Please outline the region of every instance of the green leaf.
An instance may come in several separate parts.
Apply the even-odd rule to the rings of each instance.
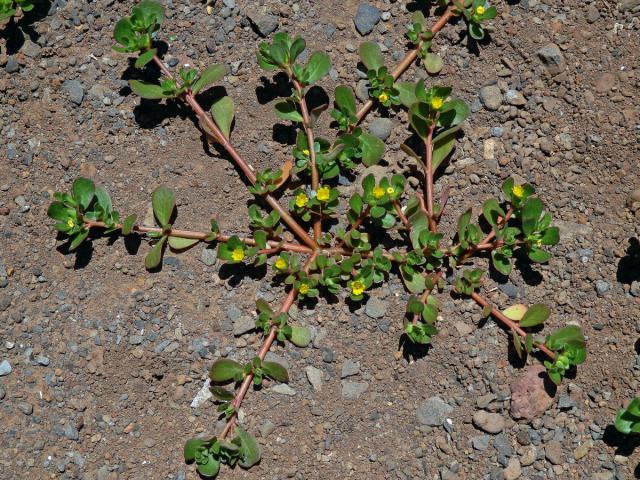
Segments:
[[[359,50],[359,54],[362,62],[368,70],[373,70],[378,71],[384,64],[384,60],[380,48],[377,43],[371,42],[365,42],[360,45]]]
[[[112,212],[112,202],[110,197],[108,193],[104,188],[100,187],[95,187],[95,196],[98,204],[107,215]]]
[[[545,230],[540,242],[544,245],[555,245],[559,243],[560,239],[559,228],[557,227],[550,227]]]
[[[71,251],[75,250],[87,237],[89,233],[89,229],[82,228],[78,233],[73,236],[70,244],[69,249]]]
[[[188,248],[194,245],[200,241],[199,239],[186,238],[182,237],[173,236],[169,236],[168,242],[170,247],[175,250],[183,250]]]
[[[276,362],[262,362],[262,369],[263,373],[274,380],[285,383],[289,381],[289,377],[287,371],[283,366]]]
[[[242,378],[243,372],[243,366],[239,363],[230,359],[223,358],[218,360],[211,366],[209,374],[212,382],[215,383],[224,383],[235,379]]]
[[[411,125],[414,130],[422,139],[426,139],[429,134],[430,126],[433,124],[425,119],[428,114],[428,107],[423,102],[416,102],[409,108],[409,120]]]
[[[531,248],[528,253],[529,258],[533,261],[537,263],[545,263],[551,258],[551,254],[543,250],[536,248]]]
[[[522,208],[522,227],[524,235],[528,236],[535,232],[536,228],[544,207],[543,203],[538,197],[529,197]]]
[[[455,99],[445,103],[440,111],[440,123],[446,126],[456,126],[463,122],[470,114],[470,110],[467,104],[462,99]]]
[[[308,346],[311,341],[311,333],[309,329],[305,327],[299,326],[291,326],[291,330],[290,341],[295,345],[299,347],[304,347]]]
[[[512,336],[512,338],[515,349],[517,354],[519,358],[523,358],[523,348],[520,336],[519,335],[515,330],[511,330]]]
[[[530,307],[526,312],[520,321],[520,326],[524,328],[528,327],[532,327],[543,323],[549,317],[551,312],[547,306],[543,304],[535,304]]]
[[[204,440],[195,438],[193,438],[186,441],[185,443],[183,452],[185,461],[188,462],[195,460],[196,454],[206,443]]]
[[[459,241],[463,241],[466,237],[465,233],[470,222],[472,214],[472,208],[470,208],[460,215],[458,222],[458,228],[457,232]]]
[[[162,260],[162,254],[164,245],[167,240],[167,236],[162,236],[158,242],[154,245],[145,258],[145,269],[150,270],[156,268],[160,264]]]
[[[150,49],[143,53],[139,55],[139,56],[136,60],[134,66],[137,68],[141,68],[143,67],[151,61],[156,54],[157,53],[157,49]]]
[[[235,106],[233,100],[228,96],[224,96],[214,102],[211,108],[211,114],[213,119],[218,127],[228,140],[230,136],[231,128],[235,113]]]
[[[404,106],[408,108],[412,105],[418,101],[415,92],[415,84],[407,82],[396,82],[395,87],[399,93],[398,97],[400,101]]]
[[[237,436],[240,442],[240,453],[241,457],[237,463],[243,468],[249,468],[258,463],[261,458],[261,450],[255,438],[240,428],[236,428]]]
[[[132,51],[128,49],[133,47],[135,43],[136,35],[133,29],[133,25],[128,17],[124,17],[117,22],[114,28],[114,39],[124,47],[126,51]]]
[[[512,265],[510,257],[507,256],[497,250],[491,252],[492,263],[495,268],[499,272],[503,275],[507,276],[511,273],[512,269]]]
[[[430,52],[426,56],[424,60],[424,64],[426,69],[428,73],[433,75],[438,73],[442,70],[443,66],[443,62],[442,58],[438,55]]]
[[[584,345],[584,337],[579,327],[575,325],[568,325],[546,337],[545,345],[552,350],[561,350],[567,345],[573,343]]]
[[[73,197],[81,208],[83,210],[87,209],[91,203],[93,199],[95,192],[95,187],[94,183],[90,180],[82,177],[78,177],[73,183],[72,187],[72,191]]]
[[[152,205],[155,216],[161,227],[166,228],[169,224],[173,212],[175,207],[175,200],[174,193],[168,188],[164,186],[159,186],[154,191],[152,195]]]
[[[227,71],[226,67],[221,64],[214,64],[205,69],[197,80],[193,84],[191,88],[193,94],[197,94],[199,92],[204,88],[206,88],[226,75]]]
[[[483,28],[479,25],[475,23],[469,23],[468,26],[469,33],[472,38],[476,40],[480,40],[484,38],[484,32]]]
[[[73,211],[67,207],[61,202],[55,201],[50,204],[47,211],[47,215],[51,218],[60,222],[65,222]]]
[[[148,99],[162,99],[168,96],[164,93],[164,89],[160,85],[141,81],[137,80],[130,80],[129,83],[131,90],[143,98]]]
[[[442,132],[433,139],[433,151],[432,160],[433,170],[435,171],[448,156],[452,151],[455,145],[456,133],[459,129],[458,125]]]
[[[525,348],[527,352],[527,353],[531,353],[531,352],[533,348],[533,336],[529,333],[528,333],[525,338]]]
[[[505,216],[505,212],[500,206],[497,199],[491,198],[484,202],[482,209],[483,209],[483,214],[488,223],[493,226],[497,225],[499,217],[504,218]]]
[[[303,118],[300,112],[297,110],[297,105],[291,100],[275,103],[275,109],[277,114],[279,118],[286,120],[290,120],[296,122],[303,122]]]
[[[327,74],[331,68],[331,61],[328,55],[323,52],[314,52],[311,56],[304,70],[305,74],[305,83],[309,85],[315,83]]]
[[[383,155],[385,146],[383,141],[377,137],[367,133],[362,133],[359,138],[360,140],[360,145],[362,153],[362,160],[364,165],[369,166],[375,165],[379,162]]]
[[[352,89],[347,86],[341,85],[336,87],[335,92],[335,102],[339,109],[339,110],[348,115],[356,115],[356,102],[354,94]]]
[[[134,213],[131,215],[127,216],[124,221],[122,227],[122,231],[123,235],[128,235],[132,233],[134,225],[136,221],[137,217]]]
[[[232,401],[235,397],[233,393],[220,386],[213,385],[209,388],[211,392],[218,400],[226,402]]]
[[[200,462],[196,463],[196,468],[199,474],[206,477],[212,477],[216,476],[219,472],[220,468],[220,462],[217,458],[213,457],[211,453],[209,453],[206,458],[206,462]]]

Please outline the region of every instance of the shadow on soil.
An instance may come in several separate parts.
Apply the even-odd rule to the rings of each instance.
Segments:
[[[25,12],[22,18],[17,21],[12,17],[4,26],[0,25],[0,38],[4,38],[6,43],[6,54],[11,55],[19,52],[25,42],[27,35],[32,42],[36,43],[41,35],[34,29],[33,24],[43,19],[47,16],[50,6],[48,3],[37,3],[31,12]]]
[[[626,255],[619,261],[617,272],[617,281],[626,284],[630,284],[635,281],[640,281],[640,242],[637,238],[633,237],[629,239],[629,245],[626,251]]]

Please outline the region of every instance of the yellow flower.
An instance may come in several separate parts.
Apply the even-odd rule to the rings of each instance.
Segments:
[[[477,7],[475,11],[477,15],[483,15],[485,12],[485,7],[481,5]]]
[[[296,197],[295,202],[296,206],[300,208],[304,207],[308,202],[308,197],[304,192],[300,192]]]
[[[287,262],[282,258],[278,258],[275,264],[276,269],[280,270],[284,270],[287,266]]]
[[[443,99],[439,97],[433,97],[431,100],[431,106],[434,110],[438,110],[442,107],[444,103],[444,99]]]
[[[538,248],[542,246],[542,241],[541,239],[537,239],[535,243],[536,247],[538,247]]]
[[[389,100],[389,95],[385,92],[383,92],[378,95],[378,100],[382,103],[384,104],[385,103]]]
[[[231,256],[232,260],[236,261],[237,262],[241,261],[244,259],[245,255],[244,249],[241,247],[237,247],[232,251]]]
[[[299,293],[303,295],[307,294],[309,290],[309,285],[306,283],[302,283],[299,288]]]
[[[522,198],[524,194],[524,188],[520,185],[515,185],[512,190],[513,195],[518,198]]]
[[[357,296],[361,295],[364,291],[365,290],[365,286],[360,280],[356,280],[352,282],[351,286],[351,290],[353,294]]]
[[[70,228],[74,228],[75,226],[75,221],[74,223],[73,219],[69,218],[67,221],[67,226]]]
[[[303,149],[302,152],[305,156],[309,156],[310,155],[310,151],[307,149]]]
[[[378,186],[377,186],[372,189],[373,196],[377,199],[379,199],[384,196],[385,192],[385,191],[382,187]]]
[[[395,189],[391,186],[389,186],[386,190],[387,194],[392,195],[395,193]]]
[[[322,202],[328,201],[330,197],[330,188],[328,187],[320,187],[317,192],[317,199]]]

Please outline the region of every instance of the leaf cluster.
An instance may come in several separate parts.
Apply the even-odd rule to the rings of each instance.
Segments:
[[[207,440],[198,438],[189,439],[184,445],[184,458],[187,463],[195,462],[198,473],[204,477],[213,478],[219,473],[221,464],[226,464],[233,468],[236,464],[241,467],[247,469],[258,463],[261,457],[261,450],[255,438],[240,428],[236,428],[236,436],[230,441],[225,440],[214,437]]]

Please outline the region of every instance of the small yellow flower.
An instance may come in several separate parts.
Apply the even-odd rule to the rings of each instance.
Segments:
[[[231,256],[232,260],[236,261],[237,262],[241,261],[244,259],[245,255],[244,249],[241,247],[237,247],[232,251]]]
[[[287,262],[282,258],[278,258],[275,264],[276,269],[280,270],[284,270],[287,266]]]
[[[299,293],[303,295],[307,294],[309,290],[309,285],[306,283],[302,283],[299,288]]]
[[[524,194],[524,188],[520,185],[515,185],[512,190],[513,195],[518,198],[522,198]]]
[[[477,15],[483,15],[485,12],[485,7],[481,5],[477,7],[475,11]]]
[[[431,100],[431,106],[434,110],[438,110],[442,107],[444,103],[444,99],[443,99],[439,97],[433,97]]]
[[[383,92],[378,95],[378,100],[382,103],[384,104],[385,103],[389,100],[389,95],[385,92]]]
[[[384,196],[385,192],[385,191],[382,187],[378,186],[375,186],[372,191],[374,198],[379,199]]]
[[[392,195],[396,192],[395,191],[394,187],[390,186],[386,189],[387,194]]]
[[[73,219],[69,218],[67,221],[67,226],[70,228],[74,228],[75,226],[75,221],[74,223]]]
[[[308,197],[304,192],[300,192],[296,197],[295,202],[296,206],[300,208],[304,207],[308,202]]]
[[[320,187],[317,192],[317,199],[322,202],[328,201],[330,197],[330,188],[328,187]]]
[[[365,286],[360,280],[356,280],[352,282],[351,286],[351,290],[353,294],[357,296],[361,295],[364,291],[365,290]]]
[[[537,239],[535,243],[536,247],[538,247],[538,248],[542,246],[542,241],[541,239]]]
[[[303,149],[302,152],[305,156],[309,156],[310,155],[310,151],[307,149]]]

